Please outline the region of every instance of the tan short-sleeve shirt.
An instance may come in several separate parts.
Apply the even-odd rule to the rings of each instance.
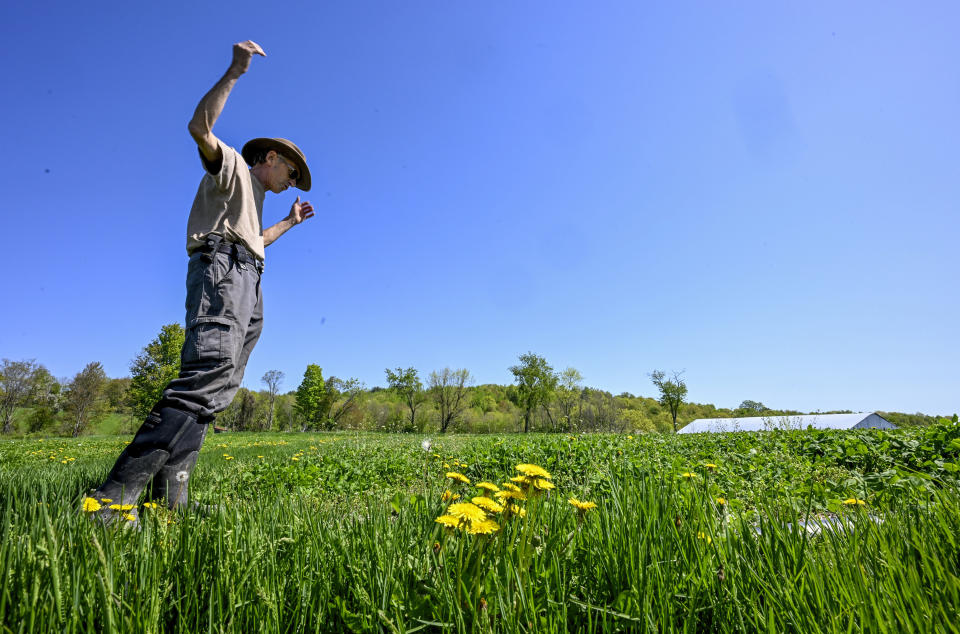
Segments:
[[[205,244],[205,236],[212,233],[221,235],[228,241],[242,243],[253,256],[263,261],[264,255],[262,212],[265,191],[259,180],[252,175],[240,153],[218,140],[223,159],[218,173],[210,173],[210,166],[201,154],[201,159],[207,172],[201,181],[189,217],[187,231],[187,252],[192,253]]]

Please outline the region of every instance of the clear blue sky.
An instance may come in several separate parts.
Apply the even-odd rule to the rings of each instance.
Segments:
[[[165,323],[183,321],[186,220],[202,170],[186,125],[199,99],[227,69],[233,42],[253,38],[267,52],[237,84],[213,132],[235,148],[254,136],[287,136],[304,149],[313,172],[315,216],[268,248],[265,287],[266,329],[247,369],[245,385],[257,390],[267,369],[285,371],[284,390],[295,389],[308,362],[320,364],[325,373],[382,386],[385,367],[467,367],[479,383],[510,383],[509,366],[530,349],[558,368],[577,367],[589,386],[653,396],[649,371],[684,369],[691,400],[732,407],[749,398],[777,408],[883,410],[948,414],[960,410],[960,303],[958,293],[960,90],[960,4],[845,3],[437,2],[248,3],[6,3],[0,11],[4,47],[2,213],[6,242],[0,357],[37,359],[58,376],[70,376],[97,359],[112,377],[127,375],[130,361]],[[280,220],[297,194],[267,197],[264,222]]]

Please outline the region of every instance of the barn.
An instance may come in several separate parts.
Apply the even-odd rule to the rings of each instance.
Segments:
[[[803,430],[810,428],[817,429],[863,429],[867,428],[888,429],[896,429],[894,424],[875,413],[863,413],[837,414],[781,415],[735,418],[697,419],[680,429],[677,433],[712,433],[746,431]]]

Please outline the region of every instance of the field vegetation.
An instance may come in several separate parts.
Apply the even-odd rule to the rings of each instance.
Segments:
[[[928,427],[886,431],[785,431],[707,435],[637,434],[414,435],[361,432],[222,434],[209,436],[191,484],[193,497],[208,508],[182,513],[140,505],[138,522],[119,521],[107,527],[81,510],[86,493],[103,478],[125,441],[116,437],[32,438],[0,441],[0,576],[0,630],[7,632],[214,632],[413,631],[896,632],[956,631],[960,599],[960,500],[957,489],[960,425],[946,419]]]

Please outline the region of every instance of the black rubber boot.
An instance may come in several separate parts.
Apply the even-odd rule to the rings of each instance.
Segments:
[[[193,414],[166,406],[150,413],[129,445],[124,449],[104,482],[90,495],[103,505],[103,509],[99,516],[106,521],[110,521],[119,513],[129,514],[136,518],[136,504],[145,487],[169,459],[173,449],[184,435],[195,431],[197,418]],[[131,508],[109,508],[113,504]]]
[[[198,454],[210,425],[206,423],[198,422],[189,430],[185,431],[171,451],[169,458],[154,477],[151,492],[151,499],[158,501],[162,499],[170,509],[183,509],[188,508],[189,496],[189,481],[198,458]]]

